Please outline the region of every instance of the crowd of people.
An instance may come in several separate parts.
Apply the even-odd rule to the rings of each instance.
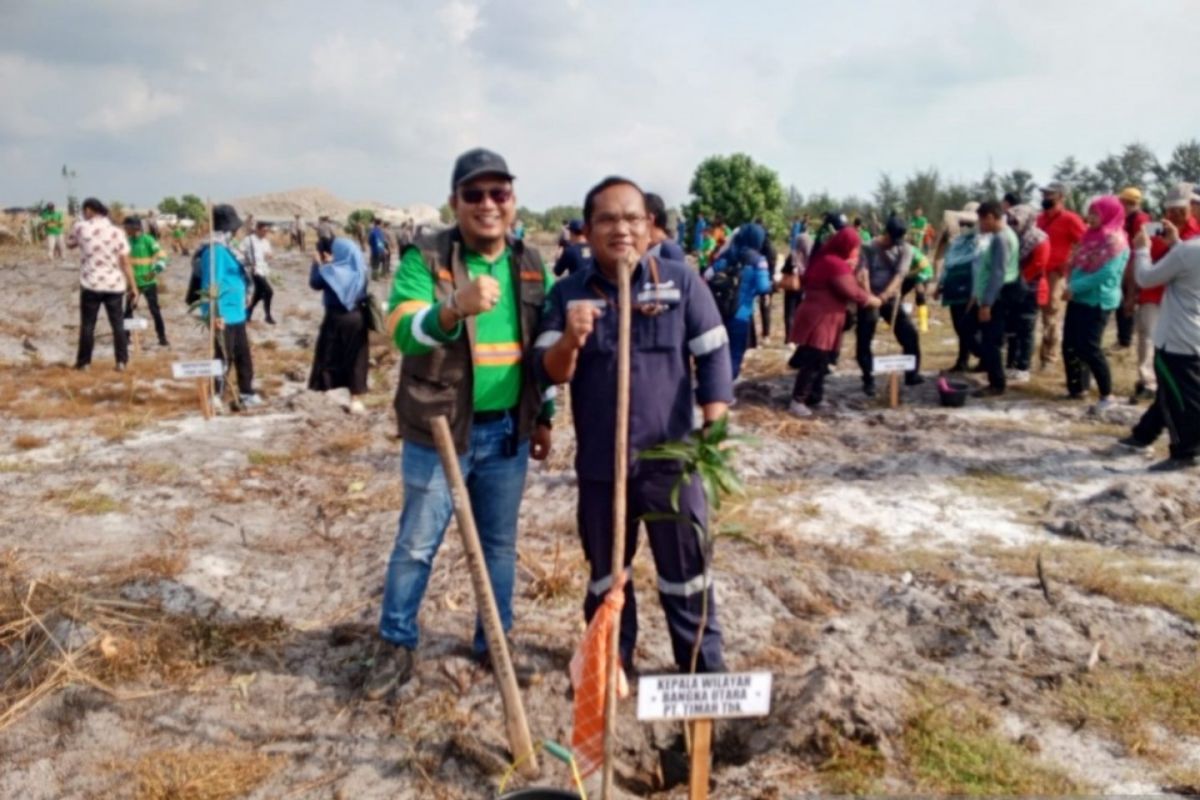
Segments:
[[[632,291],[629,524],[647,528],[676,665],[687,670],[695,650],[701,672],[723,669],[722,638],[709,569],[696,531],[706,525],[706,498],[698,479],[679,485],[677,464],[635,458],[650,447],[690,435],[697,405],[705,427],[725,418],[747,348],[770,337],[771,296],[782,290],[785,337],[796,374],[789,411],[802,418],[823,409],[826,378],[835,369],[845,332],[854,331],[863,392],[875,394],[874,337],[882,321],[912,364],[904,382],[923,383],[921,334],[928,331],[928,302],[948,307],[959,348],[947,372],[975,371],[987,377],[979,395],[993,398],[1030,379],[1033,366],[1049,371],[1061,357],[1067,396],[1081,400],[1096,383],[1096,414],[1114,404],[1115,386],[1102,342],[1109,318],[1117,312],[1120,344],[1137,348],[1138,377],[1131,400],[1154,399],[1122,446],[1144,450],[1168,432],[1171,456],[1153,470],[1195,469],[1200,447],[1200,195],[1186,183],[1166,196],[1164,220],[1151,221],[1136,187],[1091,201],[1083,218],[1064,207],[1067,186],[1043,186],[1041,212],[1012,195],[947,212],[938,231],[917,208],[909,218],[893,211],[879,230],[837,212],[794,220],[782,269],[765,224],[753,219],[733,228],[697,217],[690,243],[681,224],[673,233],[663,199],[624,177],[608,177],[587,192],[581,218],[566,221],[552,270],[515,228],[515,178],[500,154],[476,148],[455,160],[450,184],[453,225],[392,246],[377,220],[364,247],[320,221],[308,285],[321,293],[325,309],[308,386],[317,392],[345,386],[355,398],[366,392],[370,278],[388,279],[390,291],[382,330],[403,355],[393,407],[402,437],[403,508],[384,578],[378,652],[365,693],[381,698],[410,676],[419,639],[418,612],[454,507],[429,422],[439,414],[449,421],[503,626],[511,628],[518,517],[529,463],[550,454],[559,384],[571,386],[581,543],[591,572],[583,612],[590,620],[611,590],[623,593],[621,664],[632,673],[637,626],[631,564],[638,538],[631,535],[623,565],[611,564],[620,270],[629,269]],[[217,356],[237,370],[237,401],[245,408],[258,405],[246,322],[260,300],[271,322],[268,227],[259,223],[239,246],[234,236],[245,227],[232,206],[216,206],[212,235],[194,255],[188,301],[218,329]],[[162,343],[166,343],[154,287],[166,256],[133,220],[122,234],[99,202],[89,198],[66,243],[82,250],[79,369],[90,363],[94,323],[102,305],[118,335],[121,316],[145,296]],[[114,336],[118,369],[128,359],[125,335]],[[473,645],[483,667],[490,664],[481,628]],[[303,247],[304,231],[297,217],[292,241]]]

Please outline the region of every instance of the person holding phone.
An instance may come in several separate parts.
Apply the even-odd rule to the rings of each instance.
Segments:
[[[1161,286],[1140,287],[1134,279],[1134,259],[1131,258],[1126,273],[1126,280],[1133,283],[1133,298],[1138,379],[1130,401],[1133,405],[1142,399],[1153,399],[1157,391],[1153,334],[1160,312],[1165,288]],[[1170,224],[1177,232],[1179,240],[1185,241],[1200,235],[1200,222],[1191,214],[1190,203],[1192,188],[1190,184],[1179,184],[1169,190],[1164,202],[1166,222],[1148,222],[1143,226],[1150,244],[1150,259],[1155,263],[1162,259],[1170,249],[1164,236],[1165,224]]]

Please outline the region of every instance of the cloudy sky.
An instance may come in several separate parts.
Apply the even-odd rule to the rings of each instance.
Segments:
[[[186,191],[222,198],[319,184],[350,200],[440,204],[447,194],[451,161],[463,149],[482,144],[504,153],[517,176],[520,201],[534,208],[580,200],[587,186],[607,173],[624,173],[680,203],[696,164],[708,154],[746,152],[806,192],[869,195],[882,171],[903,175],[932,164],[946,176],[976,179],[991,161],[998,170],[1024,166],[1040,178],[1067,153],[1091,163],[1129,141],[1140,139],[1165,158],[1176,143],[1200,135],[1200,19],[1197,0],[1003,0],[849,0],[815,3],[804,0],[698,0],[685,4],[629,0],[426,0],[303,2],[196,0],[96,0],[86,3],[1,0],[0,205],[64,198],[60,169],[65,162],[78,172],[78,193],[143,205]]]

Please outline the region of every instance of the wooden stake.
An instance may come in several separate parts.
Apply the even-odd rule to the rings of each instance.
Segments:
[[[893,372],[889,374],[888,390],[889,392],[889,406],[892,410],[898,408],[900,401],[900,373]]]
[[[689,800],[707,800],[709,793],[709,787],[711,760],[711,746],[713,723],[712,719],[699,719],[690,723],[691,731],[692,746],[689,775]]]
[[[213,361],[216,357],[216,323],[218,311],[217,306],[217,292],[215,262],[215,224],[213,206],[210,198],[206,199],[209,227],[208,269],[209,275],[209,301],[208,305],[209,315],[209,343],[208,358]],[[212,400],[213,393],[212,378],[205,382],[202,405],[207,419],[213,416]]]
[[[505,635],[487,569],[466,486],[461,473],[451,432],[445,416],[435,416],[430,422],[450,490],[469,569],[477,607],[486,639],[495,677],[501,693],[510,748],[513,758],[521,763],[520,771],[528,777],[536,778],[540,773]]]
[[[212,415],[212,410],[210,402],[211,377],[196,378],[196,384],[200,408],[204,419],[209,419]]]
[[[632,305],[630,285],[631,273],[637,263],[637,254],[631,254],[628,259],[618,264],[618,347],[613,509],[613,544],[610,575],[615,586],[624,570],[624,554],[626,539],[626,491],[628,464],[631,316]],[[602,786],[602,800],[611,800],[613,795],[616,734],[618,673],[621,668],[619,659],[620,621],[619,615],[612,627],[606,689],[604,760]]]

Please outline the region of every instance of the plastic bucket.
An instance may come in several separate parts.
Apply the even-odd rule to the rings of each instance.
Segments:
[[[939,398],[941,406],[955,408],[964,406],[971,390],[971,385],[967,383],[956,381],[949,381],[949,390],[944,390],[939,387]]]

